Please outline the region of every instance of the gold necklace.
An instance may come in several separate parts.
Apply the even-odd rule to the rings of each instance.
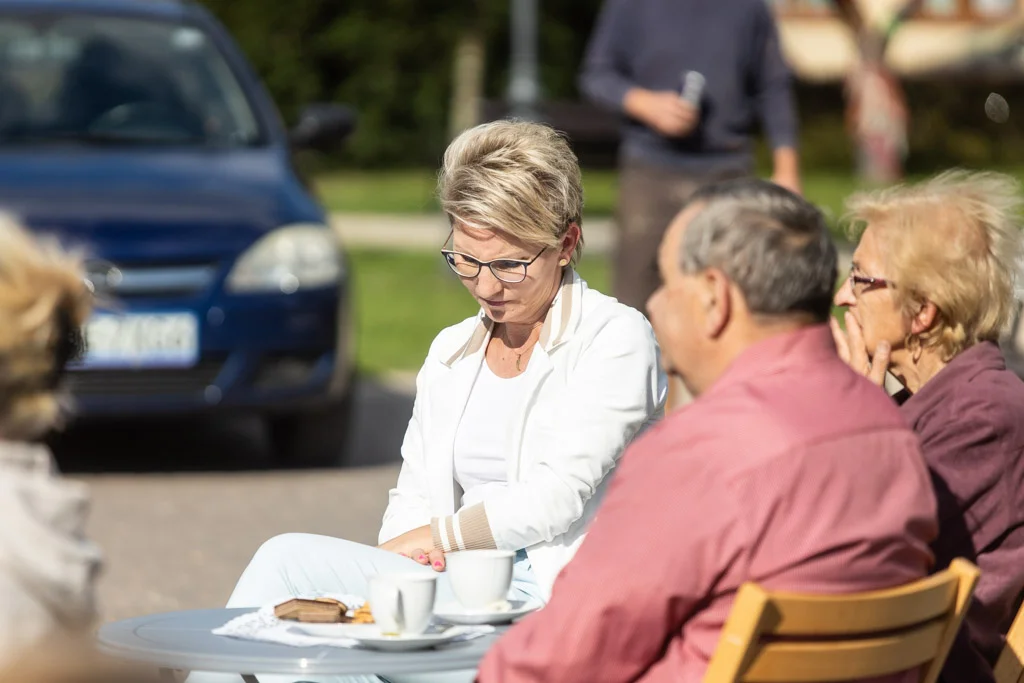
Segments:
[[[507,346],[516,356],[516,372],[522,372],[521,361],[522,361],[522,357],[531,347],[531,342],[533,339],[535,332],[539,332],[541,328],[537,326],[530,334],[524,344],[520,347],[522,350],[518,352],[512,347],[509,341],[507,333],[507,328],[502,329],[504,340]]]

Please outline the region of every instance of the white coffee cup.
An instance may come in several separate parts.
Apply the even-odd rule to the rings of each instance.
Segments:
[[[449,575],[453,590],[458,601],[467,609],[482,610],[498,609],[505,604],[512,580],[515,552],[500,550],[469,550],[446,554],[446,570]]]
[[[433,614],[436,592],[436,575],[421,573],[403,573],[401,574],[384,574],[372,577],[369,582],[369,599],[371,614],[383,635],[423,634],[429,626]]]

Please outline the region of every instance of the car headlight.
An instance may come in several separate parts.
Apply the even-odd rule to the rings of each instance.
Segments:
[[[322,287],[335,283],[341,278],[343,269],[339,243],[331,228],[321,224],[294,224],[277,229],[264,236],[240,256],[231,271],[226,282],[227,290],[238,293],[277,292],[289,294],[302,289]]]

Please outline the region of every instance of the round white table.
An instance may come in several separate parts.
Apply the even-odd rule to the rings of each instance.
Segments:
[[[384,652],[354,648],[328,647],[297,647],[237,639],[213,634],[211,630],[252,609],[211,609],[154,614],[110,623],[100,627],[97,638],[99,649],[107,655],[138,663],[152,664],[168,674],[175,670],[238,673],[248,683],[256,682],[255,674],[294,674],[299,681],[304,676],[326,675],[435,673],[476,668],[483,656],[508,627],[497,627],[493,634],[432,649],[406,652]]]

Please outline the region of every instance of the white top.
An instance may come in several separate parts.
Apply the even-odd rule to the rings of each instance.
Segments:
[[[509,461],[512,451],[512,430],[517,423],[521,426],[518,414],[524,395],[526,371],[513,378],[499,378],[484,359],[458,427],[454,443],[454,477],[463,491],[462,506],[468,506],[485,500],[488,490],[506,487]]]
[[[642,313],[588,288],[573,270],[567,269],[566,278],[552,305],[522,381],[524,401],[515,412],[517,426],[510,441],[507,483],[482,502],[493,544],[502,549],[525,549],[540,587],[548,594],[555,578],[583,541],[589,523],[598,509],[621,451],[636,435],[662,415],[667,386],[653,331]],[[389,498],[378,537],[380,544],[424,525],[456,524],[462,495],[454,475],[454,440],[483,362],[492,326],[484,311],[438,333],[417,376],[416,399],[402,445],[402,467]],[[496,419],[497,411],[491,411],[486,419]]]

